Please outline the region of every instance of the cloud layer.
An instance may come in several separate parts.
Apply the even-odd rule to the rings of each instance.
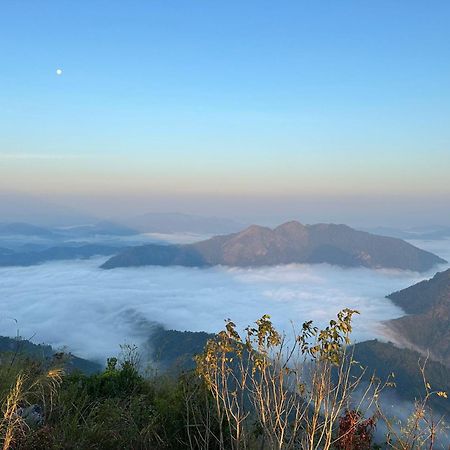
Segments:
[[[90,260],[57,262],[24,268],[0,268],[0,302],[3,312],[0,322],[0,335],[15,335],[17,328],[23,337],[58,346],[67,345],[72,352],[88,358],[103,359],[118,352],[119,346],[125,342],[139,344],[145,341],[153,324],[157,322],[172,329],[215,332],[222,328],[226,318],[231,318],[241,327],[248,325],[267,312],[279,328],[290,332],[292,322],[298,326],[304,321],[311,319],[323,325],[341,309],[347,307],[358,309],[362,314],[355,319],[354,340],[362,340],[381,335],[380,321],[400,316],[402,312],[383,296],[427,277],[415,273],[387,270],[343,269],[326,265],[294,265],[253,269],[223,268],[199,269],[175,267],[151,267],[118,269],[105,271],[98,268],[105,258],[95,258]]]

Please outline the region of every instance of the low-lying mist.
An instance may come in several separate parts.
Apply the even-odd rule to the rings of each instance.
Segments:
[[[421,240],[417,239],[413,240],[408,240],[411,244],[415,246],[433,253],[448,261],[450,266],[450,238],[445,239],[435,240]]]
[[[102,361],[107,357],[118,353],[120,344],[127,343],[141,344],[145,342],[156,321],[171,329],[215,332],[222,328],[226,318],[231,318],[242,328],[266,313],[270,314],[276,326],[287,332],[291,331],[293,322],[297,327],[304,321],[311,319],[323,325],[343,307],[358,309],[362,314],[355,319],[354,339],[358,341],[382,336],[381,321],[401,316],[403,312],[383,297],[393,291],[405,287],[426,277],[415,273],[389,270],[345,269],[327,265],[294,265],[253,269],[229,268],[220,267],[207,269],[172,267],[152,267],[117,269],[107,271],[99,269],[105,258],[95,258],[88,260],[54,262],[26,268],[0,268],[0,302],[2,310],[0,325],[0,335],[15,335],[18,331],[22,337],[60,347],[64,346],[77,355]]]

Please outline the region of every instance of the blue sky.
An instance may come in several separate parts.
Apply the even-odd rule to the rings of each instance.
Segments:
[[[0,189],[32,192],[47,196],[113,196],[118,193],[131,196],[206,196],[262,198],[368,197],[420,197],[420,202],[437,201],[440,209],[450,197],[450,31],[450,3],[446,1],[224,1],[51,1],[2,2],[0,6],[0,171]],[[64,70],[61,76],[56,75],[56,68]]]

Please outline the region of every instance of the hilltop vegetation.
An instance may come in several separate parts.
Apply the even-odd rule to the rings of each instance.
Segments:
[[[428,406],[432,399],[446,401],[446,394],[436,385],[431,389],[424,385],[422,400],[411,406],[411,418],[400,427],[392,426],[382,410],[380,400],[387,385],[381,380],[370,379],[365,402],[360,404],[358,390],[365,373],[345,349],[352,329],[351,320],[354,311],[344,310],[321,331],[310,322],[304,322],[292,348],[272,325],[268,316],[264,316],[240,335],[231,321],[220,334],[210,338],[195,360],[195,368],[176,375],[153,375],[143,366],[134,347],[123,347],[121,357],[108,359],[105,370],[90,375],[75,371],[67,373],[62,372],[63,358],[34,358],[17,352],[4,354],[0,360],[0,390],[3,412],[0,422],[0,435],[4,449],[185,449],[290,449],[359,450],[377,448],[374,433],[377,423],[384,422],[390,434],[379,442],[385,448],[402,449],[412,438],[419,444],[414,448],[439,448],[438,433],[439,423],[434,420]],[[163,353],[178,343],[180,353],[207,337],[201,333],[190,334],[156,331]],[[371,359],[378,351],[378,346],[369,342],[369,348],[359,348]],[[38,346],[37,352],[47,351]],[[431,438],[430,427],[434,430]]]

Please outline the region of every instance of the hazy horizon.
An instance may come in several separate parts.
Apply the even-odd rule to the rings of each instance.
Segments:
[[[312,198],[296,197],[282,197],[277,199],[273,197],[234,197],[200,196],[194,197],[142,195],[130,198],[126,196],[110,196],[96,197],[92,195],[65,197],[57,194],[45,197],[33,194],[10,192],[0,192],[0,222],[23,222],[46,226],[63,226],[92,223],[103,220],[109,220],[121,223],[131,218],[149,213],[174,213],[230,219],[243,224],[258,224],[272,226],[291,220],[297,220],[305,224],[320,223],[344,223],[351,226],[364,228],[391,227],[405,230],[414,227],[450,226],[450,218],[448,214],[448,200],[446,196],[432,202],[419,198],[385,197],[362,198],[354,197],[316,197]]]

